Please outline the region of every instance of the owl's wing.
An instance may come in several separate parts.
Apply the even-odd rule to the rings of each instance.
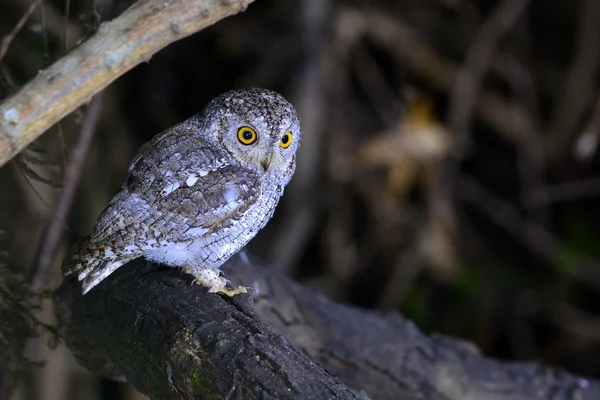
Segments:
[[[201,236],[200,232],[215,228],[227,219],[241,215],[257,198],[260,193],[260,183],[258,175],[252,171],[230,165],[226,154],[221,150],[215,149],[197,136],[173,132],[162,137],[158,146],[146,146],[132,163],[129,176],[123,188],[111,201],[99,217],[90,237],[91,242],[103,242],[118,247],[132,246],[134,242],[150,242],[154,248],[154,240],[159,246],[162,241],[177,242]]]
[[[70,259],[62,270],[67,274],[77,272],[86,292],[123,264],[149,250],[172,243],[184,242],[225,227],[242,216],[245,211],[254,203],[260,194],[260,181],[257,174],[249,170],[230,165],[225,153],[212,147],[197,136],[170,131],[163,134],[158,145],[143,147],[130,168],[130,174],[121,191],[114,197],[101,214],[89,238]]]

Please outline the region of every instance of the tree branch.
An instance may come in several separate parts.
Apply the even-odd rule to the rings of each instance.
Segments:
[[[39,291],[45,285],[48,272],[54,260],[62,238],[62,234],[78,187],[82,176],[87,155],[101,115],[102,107],[103,92],[99,92],[91,101],[87,110],[78,135],[78,139],[73,149],[71,159],[66,170],[64,185],[54,211],[52,218],[44,230],[34,265],[29,272],[28,277],[34,291]]]
[[[82,297],[80,284],[68,279],[57,292],[57,314],[67,343],[82,364],[105,375],[116,376],[113,365],[140,391],[155,399],[270,398],[289,399],[327,398],[332,399],[368,399],[364,393],[350,389],[311,360],[253,312],[250,295],[240,295],[231,299],[208,293],[202,287],[191,284],[191,278],[172,268],[147,273],[153,266],[140,260],[122,268],[87,295]]]
[[[308,398],[361,398],[361,394],[346,387],[338,379],[366,392],[373,399],[499,399],[600,399],[600,382],[575,376],[560,369],[529,363],[502,362],[486,358],[471,344],[434,335],[429,338],[397,313],[382,314],[334,303],[318,293],[286,279],[273,268],[255,267],[242,263],[225,268],[236,284],[252,285],[256,290],[253,309],[250,295],[239,295],[232,299],[206,294],[205,289],[191,284],[191,278],[175,269],[162,268],[139,259],[123,267],[83,298],[80,294],[80,285],[69,278],[56,292],[57,315],[66,341],[82,364],[102,374],[115,376],[117,368],[141,391],[155,398],[235,398],[264,397],[301,399]],[[325,372],[319,364],[338,377]]]
[[[148,61],[153,54],[173,42],[190,35],[228,16],[245,9],[253,0],[145,0],[139,0],[117,18],[101,25],[95,35],[47,69],[41,72],[17,93],[0,104],[0,167],[54,124],[126,72],[142,62]]]
[[[29,7],[25,13],[18,22],[8,34],[4,36],[0,44],[0,64],[5,56],[11,44],[15,37],[23,27],[31,15],[40,4],[41,0],[35,0]]]

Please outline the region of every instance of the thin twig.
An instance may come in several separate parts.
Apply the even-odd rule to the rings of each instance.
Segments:
[[[194,0],[166,2],[162,0],[138,0],[117,18],[103,24],[93,36],[45,70],[41,72],[18,92],[0,104],[0,167],[53,125],[133,67],[149,60],[152,55],[169,44],[192,34],[222,19],[245,9],[253,0],[210,1]]]
[[[37,0],[31,4],[25,14],[21,18],[18,22],[9,33],[3,37],[2,42],[0,46],[0,64],[5,56],[12,42],[16,36],[20,31],[36,8],[43,0]]]
[[[353,50],[352,54],[352,58],[348,57],[344,62],[350,64],[354,64],[354,70],[358,83],[372,104],[379,116],[386,126],[392,126],[397,122],[398,118],[399,100],[392,87],[386,80],[382,70],[379,67],[371,54],[369,54],[364,45],[358,43]]]
[[[521,104],[528,110],[534,124],[535,129],[515,146],[517,151],[517,166],[519,173],[519,183],[522,192],[529,192],[537,190],[543,187],[546,167],[545,156],[543,149],[543,138],[541,132],[541,121],[537,99],[537,90],[534,77],[528,69],[518,61],[516,57],[510,54],[505,54],[499,57],[494,65],[495,71],[502,74],[507,82],[511,87],[511,95],[515,102]],[[543,207],[538,207],[526,218],[532,218],[541,224],[547,225],[549,218],[549,210]]]
[[[575,158],[581,161],[589,161],[596,153],[600,138],[600,94],[599,94],[591,117],[579,138],[574,142],[573,151]]]
[[[60,41],[65,30],[68,31],[67,37],[71,46],[75,43],[76,39],[82,36],[82,30],[80,25],[76,23],[69,23],[64,17],[62,12],[55,8],[52,1],[47,1],[41,0],[43,3],[45,11],[44,17],[46,24],[47,33],[55,40]],[[12,0],[12,3],[16,1],[22,9],[29,7],[33,0]],[[42,15],[35,13],[31,15],[31,21],[41,24],[42,22]]]
[[[64,186],[54,212],[54,216],[44,232],[34,267],[31,269],[29,277],[33,290],[37,291],[42,288],[57,251],[62,235],[62,230],[65,225],[75,194],[83,172],[83,168],[101,113],[103,92],[99,92],[91,101],[87,111],[79,133],[77,142],[72,152],[65,176]]]
[[[345,33],[348,37],[348,26],[352,26],[351,34],[354,39],[366,36],[386,50],[405,67],[410,69],[416,74],[426,80],[436,88],[443,91],[451,90],[456,79],[458,68],[452,61],[444,58],[425,42],[413,28],[401,16],[388,14],[372,9],[340,8],[335,23],[339,31]],[[506,101],[503,97],[488,90],[482,90],[477,101],[474,106],[481,120],[489,126],[506,140],[512,143],[518,143],[530,134],[535,128],[535,123],[524,109]]]
[[[68,25],[70,17],[70,0],[65,0],[65,11],[64,9],[66,23],[64,28],[62,41],[63,43],[63,49],[64,53],[66,53],[68,49],[68,45],[67,41],[68,35]]]
[[[41,30],[41,34],[43,41],[43,67],[46,68],[51,64],[51,58],[50,54],[49,45],[47,25],[47,20],[46,16],[45,3],[42,3],[39,9],[40,10]]]
[[[596,316],[579,309],[567,303],[558,303],[552,312],[552,318],[549,320],[566,331],[583,337],[591,341],[596,342],[600,341],[600,319]]]
[[[551,263],[555,263],[558,254],[572,254],[579,262],[576,267],[568,271],[580,282],[600,291],[600,267],[597,261],[582,253],[574,251],[542,226],[529,220],[524,220],[515,206],[509,202],[497,197],[485,188],[474,179],[460,173],[457,177],[457,195],[477,207],[496,224],[522,243],[537,255]]]
[[[568,145],[580,124],[584,115],[597,93],[597,78],[600,67],[600,14],[600,0],[587,0],[581,10],[581,29],[575,47],[575,52],[572,65],[567,75],[562,93],[557,96],[553,113],[553,117],[548,130],[546,148],[549,157],[558,157],[568,149]]]
[[[451,94],[450,100],[449,123],[450,129],[457,135],[459,146],[467,144],[468,129],[480,90],[481,82],[489,68],[502,38],[508,33],[529,5],[530,0],[504,0],[495,7],[480,27],[471,46],[468,51],[465,62],[458,72]]]
[[[317,219],[318,205],[311,199],[314,195],[320,165],[322,161],[323,135],[321,131],[328,105],[324,98],[324,59],[327,54],[326,37],[334,1],[327,0],[305,0],[302,2],[299,28],[303,39],[302,43],[305,53],[310,55],[296,77],[293,97],[303,124],[303,143],[298,155],[298,168],[288,190],[290,202],[284,203],[282,222],[278,227],[270,255],[270,259],[287,271],[292,270],[306,247],[312,233],[318,227]]]
[[[588,198],[600,196],[600,178],[592,178],[576,181],[563,183],[541,187],[524,193],[521,198],[524,208],[533,208],[555,203],[570,202]]]

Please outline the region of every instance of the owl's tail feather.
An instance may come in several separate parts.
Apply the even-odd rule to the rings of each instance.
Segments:
[[[82,282],[83,293],[84,295],[118,268],[129,261],[138,257],[139,255],[116,256],[113,251],[102,244],[95,243],[90,241],[88,236],[77,243],[71,251],[69,255],[65,260],[62,267],[62,271],[64,275],[77,274],[78,280]]]
[[[63,261],[62,267],[62,271],[63,275],[67,276],[77,272],[83,268],[85,264],[83,253],[87,248],[90,241],[89,236],[82,239],[74,245],[67,257]]]

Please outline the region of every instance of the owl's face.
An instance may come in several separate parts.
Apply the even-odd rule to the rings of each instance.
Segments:
[[[213,100],[207,107],[207,112],[210,122],[209,132],[218,145],[224,149],[242,166],[253,170],[279,183],[285,184],[290,180],[295,168],[295,155],[301,135],[299,121],[294,107],[277,93],[263,89],[249,88],[226,93]]]

